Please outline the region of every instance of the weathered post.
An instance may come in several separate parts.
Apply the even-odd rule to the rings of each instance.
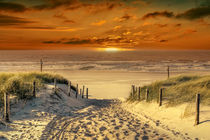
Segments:
[[[84,97],[85,86],[83,84],[82,96],[83,99]]]
[[[135,91],[135,85],[133,85],[132,88],[132,99],[134,97]]]
[[[146,89],[146,93],[145,98],[146,102],[148,102],[149,91],[150,90]]]
[[[139,85],[138,94],[138,99],[140,102],[140,98],[141,88]]]
[[[131,98],[133,95],[133,85],[131,85]]]
[[[4,120],[7,122],[11,121],[10,120],[10,107],[9,94],[6,92],[4,92]]]
[[[82,93],[82,89],[80,87],[80,97]]]
[[[200,111],[200,94],[196,94],[196,112],[195,125],[198,125],[199,123],[199,117],[200,113],[199,115]]]
[[[88,87],[86,90],[86,97],[88,100]]]
[[[43,62],[41,58],[40,61],[40,70],[42,73]]]
[[[68,86],[68,95],[71,96],[70,93],[71,95],[71,81],[69,81]]]
[[[36,98],[36,82],[34,80],[33,85],[33,97]]]
[[[56,93],[56,86],[57,82],[56,84],[56,79],[54,79],[54,93]]]
[[[164,89],[160,88],[159,93],[159,106],[162,106],[162,94],[163,90]]]
[[[75,95],[76,99],[78,95],[78,85],[77,83],[76,92],[76,97]]]
[[[170,70],[169,65],[167,69],[168,75],[168,79],[170,76]]]

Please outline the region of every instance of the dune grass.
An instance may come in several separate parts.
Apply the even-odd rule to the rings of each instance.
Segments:
[[[64,84],[68,84],[68,80],[63,77],[57,74],[49,73],[30,72],[26,72],[24,73],[0,73],[0,99],[2,102],[4,92],[6,92],[10,94],[11,95],[13,95],[20,99],[30,99],[32,96],[32,90],[33,86],[32,85],[34,80],[36,83],[36,89],[38,90],[43,87],[44,84],[54,82],[54,79],[56,79],[57,83]]]
[[[149,90],[148,102],[154,101],[158,101],[159,90],[160,88],[164,88],[163,95],[163,100],[166,104],[168,106],[172,106],[179,105],[185,103],[195,102],[195,97],[197,93],[201,93],[201,104],[210,105],[210,76],[204,76],[186,75],[180,75],[182,76],[173,77],[163,81],[158,81],[146,86],[142,87],[140,91],[141,91],[140,101],[145,100],[145,94],[147,87]],[[138,99],[137,92],[135,92],[135,93],[132,97],[131,92],[128,101],[137,101]]]

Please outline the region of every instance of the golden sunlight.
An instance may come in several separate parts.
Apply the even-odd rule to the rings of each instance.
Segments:
[[[131,49],[119,48],[114,47],[111,47],[107,48],[97,48],[98,51],[113,52],[126,51],[132,51],[135,49]]]
[[[109,52],[115,52],[120,51],[120,48],[105,48],[104,51]]]

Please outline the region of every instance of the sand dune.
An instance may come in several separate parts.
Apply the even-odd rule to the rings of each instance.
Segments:
[[[136,117],[140,117],[143,121],[150,122],[150,125],[159,129],[163,131],[166,131],[178,137],[175,139],[197,139],[208,140],[209,138],[210,122],[209,123],[210,115],[210,107],[208,106],[201,106],[200,122],[202,123],[198,124],[200,125],[194,126],[195,116],[195,105],[191,103],[192,107],[193,108],[188,109],[188,114],[190,110],[190,114],[186,115],[185,109],[190,105],[188,104],[183,104],[178,106],[172,107],[164,107],[166,106],[159,107],[157,103],[149,103],[142,101],[143,102],[125,103],[121,104],[122,107],[127,111],[131,113],[136,115]]]
[[[53,86],[48,84],[47,88],[39,92],[37,98],[32,100],[25,103],[19,102],[16,108],[12,107],[12,123],[7,124],[7,126],[1,125],[0,138],[5,139],[66,139],[123,139],[127,140],[134,139],[190,139],[190,137],[185,135],[180,132],[174,132],[173,134],[171,130],[163,130],[156,126],[151,125],[151,121],[146,120],[125,110],[121,101],[119,100],[108,100],[90,99],[90,100],[78,98],[76,100],[73,91],[70,98],[65,93],[67,88],[63,85],[58,85],[64,92],[59,91],[58,95],[53,94]]]

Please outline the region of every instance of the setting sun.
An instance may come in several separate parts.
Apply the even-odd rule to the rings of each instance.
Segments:
[[[132,51],[136,49],[132,49],[118,48],[114,47],[110,47],[108,48],[97,48],[98,51],[113,52],[126,51]]]
[[[105,48],[104,51],[111,52],[116,52],[121,50],[118,48]]]

